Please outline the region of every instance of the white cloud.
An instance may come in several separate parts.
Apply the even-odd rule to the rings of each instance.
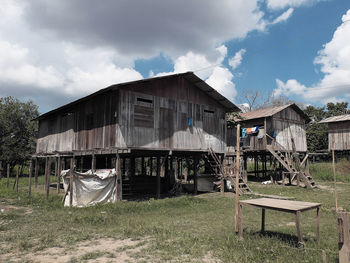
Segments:
[[[243,49],[239,50],[239,51],[235,53],[234,57],[230,58],[228,62],[231,67],[233,70],[237,68],[241,63],[242,62],[242,58],[246,51],[245,49]]]
[[[56,88],[63,84],[62,77],[59,72],[55,70],[52,66],[48,66],[42,67],[32,65],[29,61],[30,60],[29,55],[27,49],[11,43],[4,41],[0,41],[0,78],[1,82],[10,83],[16,83],[19,85],[31,85],[36,86],[40,88]]]
[[[324,1],[326,0],[267,0],[267,4],[268,8],[273,9],[282,9],[288,7],[298,7],[304,5],[310,5],[317,2]]]
[[[235,84],[232,82],[233,76],[233,75],[227,68],[219,67],[215,67],[210,77],[206,80],[207,84],[208,84],[214,88],[224,96],[230,100],[233,101],[237,94],[237,92],[235,88]]]
[[[290,18],[294,10],[293,8],[289,8],[288,10],[283,13],[271,22],[271,24],[275,24],[286,21],[287,20]]]
[[[321,72],[324,74],[323,78],[317,83],[310,87],[300,84],[297,80],[293,79],[287,80],[285,83],[278,79],[276,81],[277,87],[274,91],[275,95],[285,94],[286,95],[298,95],[307,101],[319,101],[323,102],[345,100],[349,99],[350,89],[350,43],[349,39],[350,33],[350,22],[346,22],[350,19],[350,10],[348,10],[346,14],[342,18],[342,23],[336,30],[331,41],[325,44],[322,50],[319,51],[317,56],[314,61],[316,65],[320,65]]]
[[[2,0],[0,7],[0,89],[1,95],[13,95],[15,88],[18,96],[35,98],[39,94],[48,98],[60,96],[60,103],[88,94],[113,83],[134,80],[142,78],[141,74],[134,69],[135,59],[147,59],[162,54],[174,64],[174,72],[193,71],[203,79],[207,79],[231,98],[235,92],[232,73],[221,66],[227,54],[227,48],[221,44],[234,39],[241,39],[254,30],[265,30],[266,26],[287,20],[292,15],[292,9],[288,10],[271,22],[266,20],[260,6],[260,0],[222,0],[219,5],[216,1],[202,1],[200,5],[195,1],[180,0],[176,1],[148,0],[122,1],[106,0],[103,5],[93,0],[60,1],[38,0],[32,1]],[[231,67],[236,68],[241,62],[244,50],[237,54],[237,61],[231,61]],[[150,76],[155,75],[150,68]]]

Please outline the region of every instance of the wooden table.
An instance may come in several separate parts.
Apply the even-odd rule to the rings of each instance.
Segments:
[[[244,200],[239,202],[239,213],[238,218],[239,228],[239,234],[242,239],[243,237],[242,217],[243,209],[243,205],[255,206],[262,209],[262,214],[261,231],[264,232],[265,230],[265,209],[275,210],[290,213],[294,213],[296,217],[296,226],[298,238],[298,242],[302,244],[303,240],[300,224],[300,213],[308,210],[315,209],[317,210],[317,230],[316,237],[318,242],[320,238],[320,218],[321,210],[320,212],[321,203],[316,203],[306,202],[286,200],[266,198],[259,198],[257,199]]]

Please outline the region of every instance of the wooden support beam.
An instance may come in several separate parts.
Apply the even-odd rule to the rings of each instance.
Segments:
[[[73,156],[70,161],[70,180],[69,184],[70,182],[69,188],[70,186],[70,195],[69,204],[72,208],[73,203],[73,199],[74,185],[73,181],[74,179],[75,162],[75,160],[74,156]]]
[[[58,156],[57,161],[57,194],[61,193],[60,192],[60,185],[61,169],[62,165],[61,164],[61,158],[62,157]]]
[[[235,232],[237,233],[239,232],[240,216],[241,211],[239,210],[242,210],[239,205],[239,181],[240,153],[240,124],[238,124],[237,127],[237,132],[236,137],[237,135],[236,158],[236,166],[235,177],[236,175],[235,182],[235,205],[236,209],[235,228]]]
[[[336,212],[338,209],[338,197],[337,193],[336,178],[335,160],[335,156],[334,149],[332,149],[332,165],[333,169],[334,185],[334,194],[335,200]]]
[[[94,153],[92,156],[92,162],[91,167],[92,173],[94,173],[96,169],[96,157]]]
[[[34,179],[34,183],[36,189],[38,185],[38,181],[39,165],[38,158],[36,156],[35,160],[35,164]]]
[[[295,218],[296,222],[296,226],[298,238],[298,242],[299,244],[303,243],[303,239],[301,230],[300,217],[300,211],[296,211],[296,220]]]
[[[193,167],[194,183],[194,194],[196,195],[198,191],[198,166],[199,160],[198,156],[195,156],[194,159]]]
[[[50,187],[50,183],[51,167],[51,160],[52,159],[48,158],[48,162],[47,166],[48,164],[47,171],[47,178],[46,193],[46,200],[49,201],[49,195]]]
[[[153,159],[151,156],[149,160],[150,162],[150,176],[154,175],[153,174]]]
[[[342,211],[338,211],[337,213],[338,229],[338,237],[339,257],[339,263],[346,263],[350,262],[350,213],[348,212]]]
[[[157,156],[156,173],[156,198],[159,199],[160,197],[160,185],[161,187],[160,180],[160,158],[161,157]]]
[[[264,233],[265,231],[265,210],[266,209],[262,208],[262,214],[261,229],[261,233]]]
[[[28,195],[30,199],[31,196],[32,180],[33,168],[33,161],[34,160],[30,159],[29,172],[29,182]]]
[[[168,191],[169,187],[169,160],[168,156],[165,157],[164,168],[164,176],[166,188],[166,192]]]
[[[115,190],[116,195],[115,202],[121,201],[122,199],[122,182],[121,165],[121,161],[120,156],[118,153],[116,156],[116,162],[115,166],[116,171],[115,186],[116,189]]]

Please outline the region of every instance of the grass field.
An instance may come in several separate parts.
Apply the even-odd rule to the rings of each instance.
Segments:
[[[255,208],[245,207],[243,216],[244,228],[244,240],[240,240],[234,232],[234,197],[232,193],[216,193],[140,202],[121,202],[117,204],[107,204],[84,208],[63,208],[61,204],[62,196],[55,194],[55,189],[51,190],[50,201],[46,203],[42,185],[35,189],[30,200],[27,196],[27,178],[21,179],[19,195],[12,190],[12,180],[8,190],[5,179],[0,181],[0,262],[47,262],[51,261],[62,262],[197,262],[322,262],[322,251],[326,254],[327,262],[337,262],[337,225],[332,182],[326,180],[330,177],[313,173],[320,188],[310,190],[293,186],[265,185],[250,183],[252,190],[257,193],[292,197],[296,200],[322,203],[321,228],[321,241],[316,243],[316,215],[314,210],[302,213],[301,220],[306,249],[298,249],[294,215],[266,210],[266,234],[260,234],[261,211]],[[337,185],[340,205],[350,211],[350,185],[345,172],[344,177]],[[319,168],[317,166],[311,169],[323,171],[325,167]],[[242,199],[257,197],[245,195]],[[38,183],[44,182],[42,176]]]

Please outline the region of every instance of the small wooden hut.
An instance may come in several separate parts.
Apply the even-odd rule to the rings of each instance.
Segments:
[[[254,159],[254,173],[256,177],[261,173],[263,177],[270,173],[271,169],[276,169],[276,163],[287,173],[293,178],[300,173],[301,167],[293,159],[291,153],[297,154],[301,156],[305,156],[307,151],[306,133],[305,126],[311,119],[295,104],[289,104],[281,106],[271,107],[244,113],[241,113],[239,118],[234,118],[233,121],[241,123],[241,147],[243,152],[245,169],[247,169],[247,158]],[[237,146],[235,136],[237,128],[233,127],[228,132],[228,140],[227,142],[229,155],[234,152],[233,148]],[[270,164],[270,169],[266,168],[268,160]],[[308,158],[307,159],[299,164],[304,164]]]
[[[333,150],[338,151],[349,151],[350,149],[350,114],[346,114],[348,115],[345,115],[330,117],[326,119],[319,122],[320,123],[327,123],[329,132],[328,133],[328,147],[329,151]]]
[[[38,117],[39,129],[36,152],[36,158],[46,158],[51,157],[64,159],[63,165],[69,159],[73,158],[77,168],[81,170],[116,167],[116,160],[120,160],[120,167],[122,175],[123,193],[132,192],[155,194],[157,198],[163,193],[167,193],[174,186],[176,174],[178,180],[182,178],[186,167],[185,177],[192,185],[195,192],[201,188],[198,163],[200,159],[210,151],[221,158],[224,154],[226,149],[226,112],[239,111],[235,105],[190,71],[182,74],[176,74],[113,85],[80,99],[46,113]]]

